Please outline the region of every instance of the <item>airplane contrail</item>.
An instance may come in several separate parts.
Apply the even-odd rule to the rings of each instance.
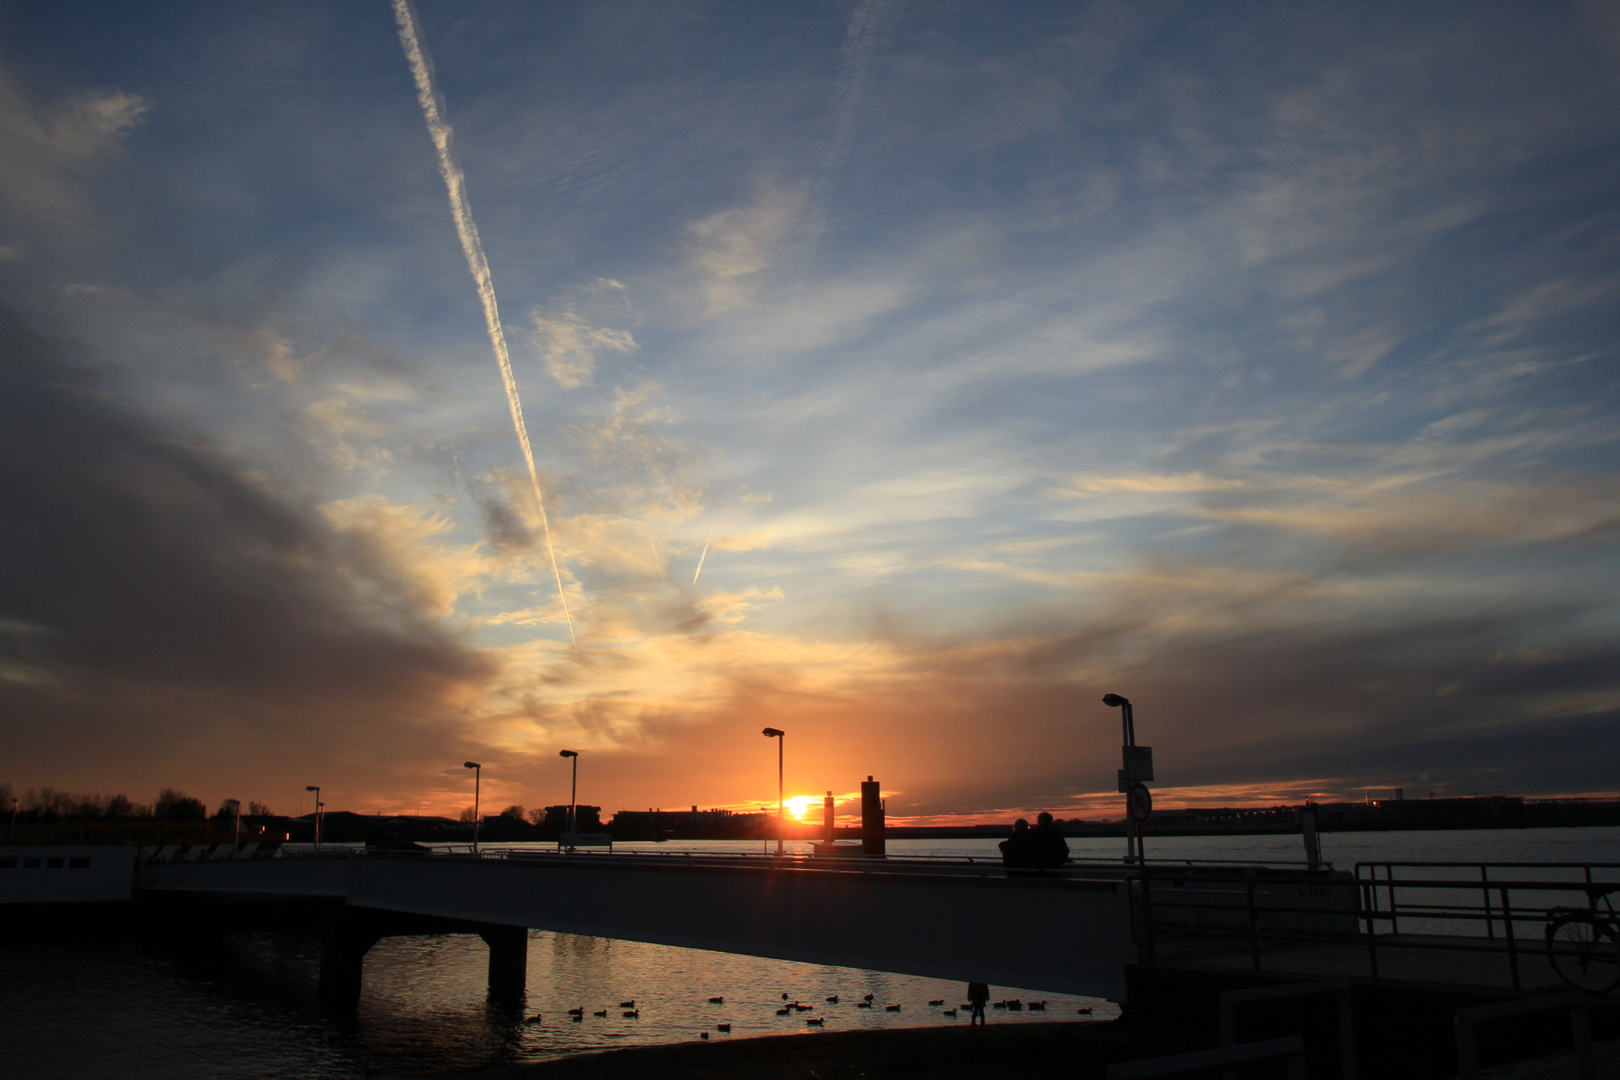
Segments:
[[[427,128],[436,151],[439,171],[446,185],[451,212],[465,257],[481,302],[492,349],[498,362],[513,423],[528,470],[559,597],[572,641],[577,642],[552,540],[547,513],[501,320],[491,274],[466,194],[464,174],[454,159],[451,146],[454,132],[444,117],[443,105],[434,86],[432,65],[421,39],[414,11],[408,0],[392,0],[402,48],[412,71]]]
[[[830,194],[849,155],[855,124],[855,114],[870,65],[870,53],[875,42],[882,37],[891,13],[891,5],[885,0],[862,0],[851,16],[841,50],[840,70],[835,88],[833,114],[833,136],[820,161],[811,185],[809,199],[808,243],[812,255],[825,225]]]
[[[713,530],[711,530],[694,573],[692,584],[695,587],[704,564],[712,540]]]

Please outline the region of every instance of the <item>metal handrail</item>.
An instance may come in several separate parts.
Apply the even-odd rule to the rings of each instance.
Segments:
[[[1378,950],[1394,948],[1505,954],[1513,987],[1521,989],[1520,957],[1525,924],[1541,924],[1567,906],[1547,903],[1562,894],[1581,894],[1591,887],[1620,889],[1620,863],[1572,862],[1443,862],[1380,860],[1356,864],[1354,874],[1342,877],[1334,884],[1352,889],[1353,910],[1295,904],[1275,887],[1301,884],[1303,875],[1260,870],[1237,874],[1210,867],[1177,882],[1188,887],[1186,892],[1163,888],[1167,875],[1150,870],[1140,875],[1144,892],[1139,911],[1147,933],[1140,935],[1146,957],[1153,955],[1153,930],[1248,939],[1255,971],[1261,967],[1262,939],[1284,942],[1365,942],[1372,976],[1378,978]],[[1300,926],[1290,915],[1354,916],[1355,933],[1324,927]],[[1419,936],[1401,933],[1401,917],[1439,925],[1439,930]],[[1189,911],[1216,912],[1216,919],[1203,925],[1180,925],[1177,915]],[[1455,869],[1477,871],[1478,877],[1438,877],[1432,872]],[[1442,893],[1403,899],[1400,892],[1414,890]],[[1431,871],[1409,877],[1397,876],[1397,870]],[[1270,885],[1274,894],[1257,898]],[[1482,922],[1486,930],[1481,936],[1475,928]]]

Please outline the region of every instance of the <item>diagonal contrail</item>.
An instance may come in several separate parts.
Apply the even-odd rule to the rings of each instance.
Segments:
[[[712,529],[706,542],[695,571],[692,584],[695,587],[704,564],[712,539],[713,532]]]
[[[410,65],[428,131],[436,150],[438,167],[447,189],[451,211],[465,257],[481,301],[492,349],[498,362],[514,427],[528,470],[559,597],[572,641],[577,641],[560,574],[539,480],[502,324],[491,274],[466,194],[464,174],[454,159],[451,146],[453,131],[445,119],[442,103],[434,86],[432,63],[421,40],[415,14],[408,0],[392,0],[402,48]]]

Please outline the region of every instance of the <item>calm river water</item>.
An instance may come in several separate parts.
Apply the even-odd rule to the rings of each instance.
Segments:
[[[314,938],[249,932],[205,937],[86,935],[0,943],[0,1047],[5,1075],[82,1080],[164,1080],[187,1077],[275,1080],[421,1075],[503,1062],[537,1060],[626,1045],[695,1040],[706,1030],[713,1039],[862,1028],[963,1024],[943,1011],[961,1003],[962,985],[925,979],[537,931],[531,934],[527,998],[521,1012],[495,1007],[485,999],[486,948],[477,937],[455,936],[384,939],[367,956],[365,988],[358,1015],[350,1022],[327,1021],[312,1009],[320,946]],[[1620,828],[1324,834],[1324,857],[1345,868],[1361,860],[1620,861]],[[1149,839],[1149,857],[1301,861],[1298,836]],[[994,987],[993,998],[1046,999],[1046,1013],[993,1011],[993,1023],[1072,1019],[1085,1007],[1097,1021],[1114,1018],[1118,1007],[1105,1001]],[[995,841],[891,841],[891,854],[994,858]],[[757,843],[619,844],[620,850],[758,850]],[[1070,839],[1075,856],[1119,857],[1123,840]],[[783,994],[817,1009],[778,1018]],[[855,1007],[866,993],[878,1004],[900,1004],[900,1013]],[[626,1019],[618,1003],[634,999],[640,1016]],[[825,1030],[806,1027],[810,1016],[826,1017]],[[566,1010],[584,1008],[584,1020],[573,1022]]]

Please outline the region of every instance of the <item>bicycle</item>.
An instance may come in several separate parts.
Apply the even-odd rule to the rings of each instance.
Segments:
[[[1545,931],[1549,961],[1560,978],[1572,988],[1596,994],[1607,993],[1620,983],[1620,959],[1617,955],[1617,940],[1620,936],[1620,920],[1609,897],[1620,885],[1586,886],[1589,905],[1586,909],[1559,907],[1551,908]],[[1602,911],[1597,905],[1602,900]]]

